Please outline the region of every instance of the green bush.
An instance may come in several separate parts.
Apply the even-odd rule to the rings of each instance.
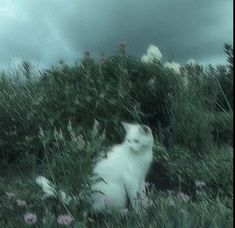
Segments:
[[[27,153],[27,148],[25,148],[26,145],[31,136],[36,134],[35,128],[35,124],[32,119],[33,105],[35,98],[37,94],[36,84],[29,81],[21,82],[10,78],[6,78],[2,75],[0,78],[0,160],[8,161],[13,159],[18,158]],[[34,142],[31,140],[30,144]]]
[[[152,178],[158,171],[158,177],[163,180],[165,186],[171,186],[170,182],[175,184],[179,182],[171,182],[169,178],[173,170],[168,162],[180,166],[175,168],[180,170],[181,163],[174,163],[178,161],[184,161],[188,164],[194,165],[196,160],[201,160],[218,155],[211,152],[232,144],[233,128],[232,130],[233,111],[230,106],[229,94],[233,85],[231,79],[232,65],[218,68],[209,67],[205,69],[199,65],[185,65],[185,75],[188,79],[188,85],[185,87],[182,77],[164,68],[161,62],[157,61],[151,64],[143,63],[137,58],[127,56],[124,49],[120,49],[116,55],[108,57],[102,56],[98,59],[93,58],[90,53],[85,54],[80,64],[76,63],[72,66],[68,66],[62,61],[49,69],[41,72],[38,80],[34,79],[35,69],[27,62],[22,63],[21,70],[27,79],[22,81],[10,79],[6,73],[2,74],[0,81],[0,161],[19,160],[23,163],[32,156],[45,159],[48,155],[53,162],[57,155],[62,157],[70,153],[70,144],[65,143],[63,148],[55,147],[56,140],[54,136],[55,131],[62,132],[66,140],[71,136],[67,128],[69,122],[79,132],[86,137],[97,119],[101,127],[106,133],[106,138],[103,146],[109,146],[121,142],[124,132],[120,125],[120,121],[133,121],[148,124],[164,149],[164,159],[159,155],[151,172]],[[175,161],[172,157],[168,158],[167,154],[174,153],[176,147],[179,152]],[[40,129],[43,129],[45,137],[43,143],[39,137]],[[155,148],[155,156],[159,151]],[[89,142],[89,137],[85,138]]]
[[[56,219],[58,213],[71,213],[75,219],[74,225],[78,227],[96,226],[105,227],[193,227],[232,227],[233,169],[233,95],[233,48],[228,45],[225,50],[228,57],[229,66],[224,66],[203,68],[199,65],[185,65],[183,71],[185,75],[178,75],[164,68],[162,62],[142,63],[138,58],[128,57],[123,46],[118,51],[116,55],[108,57],[102,56],[98,59],[93,58],[90,53],[86,53],[80,63],[69,66],[62,61],[49,69],[40,72],[40,77],[36,79],[37,71],[30,63],[24,61],[16,73],[16,77],[12,79],[12,74],[3,72],[0,76],[0,170],[1,175],[0,180],[0,226],[7,227],[24,226],[23,214],[28,210],[34,211],[38,216],[38,225],[53,227],[58,227]],[[90,177],[93,165],[103,156],[112,145],[122,141],[125,133],[121,126],[120,121],[138,122],[150,125],[155,138],[154,160],[146,181],[155,183],[156,189],[148,194],[155,204],[140,215],[130,212],[126,218],[115,214],[94,221],[88,216],[89,205],[84,204],[80,207],[73,205],[66,207],[56,200],[41,200],[42,193],[34,182],[35,176],[42,174],[52,180],[57,187],[76,197],[80,194],[89,195],[91,181]],[[5,192],[14,191],[18,197],[27,201],[28,207],[17,209],[15,199],[7,197]],[[179,197],[178,192],[188,193],[189,200],[185,202]],[[194,181],[202,181],[205,185],[203,189],[196,186]],[[24,80],[16,79],[21,73],[25,76]],[[185,84],[181,76],[186,77],[189,83]],[[166,193],[170,188],[172,193]]]
[[[210,154],[205,154],[200,157],[192,157],[190,151],[181,147],[176,147],[169,151],[169,157],[165,162],[165,166],[167,167],[169,178],[171,179],[172,185],[189,192],[192,194],[195,190],[195,181],[202,181],[206,183],[206,187],[207,191],[215,195],[219,194],[222,195],[232,196],[233,188],[233,164],[232,160],[233,156],[233,151],[232,147],[226,147],[219,149],[214,148]]]
[[[229,112],[217,112],[216,111],[215,116],[212,126],[213,124],[213,134],[215,143],[221,146],[222,145],[228,145],[232,146],[233,144],[233,112],[231,111]]]

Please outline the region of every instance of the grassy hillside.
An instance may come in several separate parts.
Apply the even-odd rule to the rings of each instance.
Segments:
[[[145,64],[138,58],[128,57],[122,46],[115,56],[102,56],[98,59],[92,58],[91,54],[86,53],[81,63],[68,66],[62,61],[47,70],[40,71],[25,61],[15,73],[4,72],[0,73],[0,227],[28,227],[23,217],[27,213],[32,213],[38,227],[58,227],[57,217],[62,214],[69,214],[74,218],[73,227],[178,227],[182,228],[195,227],[232,227],[233,171],[233,48],[225,44],[225,49],[228,59],[227,65],[215,67],[209,66],[205,68],[196,64],[187,64],[181,67],[181,74],[163,66],[160,60]],[[150,126],[155,136],[154,160],[147,179],[152,184],[148,194],[155,203],[138,215],[131,211],[122,216],[114,214],[92,219],[89,214],[89,205],[67,207],[58,201],[52,200],[41,200],[42,193],[33,180],[39,174],[47,175],[57,186],[72,194],[82,193],[88,196],[90,192],[88,177],[91,173],[92,166],[101,153],[113,145],[122,141],[125,133],[121,126],[120,121],[145,123]],[[20,74],[25,76],[25,80],[18,79]],[[24,200],[26,205],[20,201]]]

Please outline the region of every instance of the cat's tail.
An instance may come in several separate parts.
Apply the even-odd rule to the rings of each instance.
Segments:
[[[38,176],[35,180],[36,183],[41,187],[43,192],[45,193],[44,197],[58,197],[64,204],[68,205],[73,199],[76,200],[76,198],[74,197],[69,196],[64,193],[64,192],[60,190],[57,192],[54,186],[46,177],[42,176]]]

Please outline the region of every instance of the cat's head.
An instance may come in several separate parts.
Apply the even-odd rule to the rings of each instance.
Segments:
[[[137,153],[140,152],[150,149],[152,149],[153,143],[153,137],[151,129],[148,126],[140,124],[134,124],[123,122],[121,123],[126,131],[126,134],[124,143],[130,148],[130,150]]]

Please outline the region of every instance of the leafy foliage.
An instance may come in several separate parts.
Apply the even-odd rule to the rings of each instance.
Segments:
[[[231,223],[231,205],[233,176],[232,172],[233,118],[233,48],[226,44],[225,51],[228,57],[228,65],[204,68],[199,65],[190,64],[183,66],[181,75],[165,68],[160,61],[156,60],[151,63],[143,63],[137,58],[127,56],[125,45],[121,46],[116,55],[108,57],[102,56],[98,59],[93,58],[91,54],[87,52],[79,64],[68,66],[62,61],[49,69],[39,72],[27,61],[23,62],[16,75],[24,74],[26,80],[10,77],[5,71],[0,74],[0,162],[1,172],[7,175],[8,167],[16,166],[25,173],[32,173],[31,179],[40,172],[53,179],[56,186],[65,190],[72,195],[89,194],[90,177],[93,164],[104,155],[111,145],[121,142],[125,131],[121,128],[120,121],[138,122],[148,124],[152,129],[155,137],[154,156],[154,161],[148,177],[149,181],[154,182],[157,190],[170,189],[187,192],[193,200],[186,208],[175,198],[173,200],[178,208],[169,209],[169,197],[155,192],[152,196],[157,203],[154,208],[150,209],[146,215],[140,216],[131,213],[127,219],[123,218],[117,219],[119,215],[110,216],[104,226],[118,227],[118,222],[127,227],[134,223],[138,226],[153,226],[164,227],[168,225],[175,227],[230,227]],[[56,219],[53,213],[54,209],[40,201],[35,194],[41,195],[32,182],[27,182],[36,194],[24,193],[30,195],[30,201],[38,215],[52,227],[56,225]],[[90,205],[85,205],[82,211],[75,207],[65,209],[77,216],[77,227],[84,227],[89,223],[87,213]],[[4,217],[0,225],[5,226],[8,218],[14,215],[9,210],[15,206],[12,202],[4,203],[5,198],[0,196],[0,216]],[[203,200],[199,199],[195,185],[195,180],[203,180],[206,184],[206,194]],[[64,206],[55,204],[56,210],[65,210]],[[11,225],[20,217],[20,211],[13,220]],[[0,182],[0,187],[5,191],[4,184]],[[218,198],[223,199],[223,203],[217,202]],[[43,214],[46,209],[48,215]],[[182,212],[182,208],[188,213]],[[39,73],[40,77],[35,77]],[[5,213],[5,218],[1,211]]]

